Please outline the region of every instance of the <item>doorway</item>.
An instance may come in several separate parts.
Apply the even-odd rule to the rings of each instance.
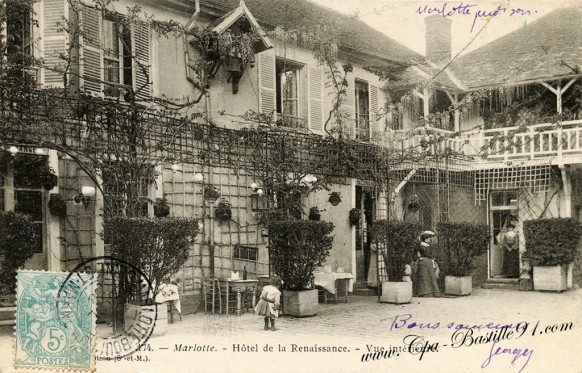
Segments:
[[[374,204],[372,196],[372,190],[361,186],[356,186],[356,208],[361,210],[361,216],[359,224],[356,227],[356,241],[355,245],[356,255],[356,281],[361,282],[367,280],[368,271],[370,263],[370,259],[371,251],[370,246],[369,227],[371,226],[373,218]]]
[[[516,190],[506,190],[502,191],[491,191],[489,197],[489,217],[490,235],[489,258],[489,278],[508,278],[515,277],[513,273],[519,273],[519,268],[512,268],[508,267],[508,262],[504,267],[504,256],[506,260],[505,250],[503,246],[503,239],[508,230],[508,226],[512,224],[516,226],[519,219],[518,210],[518,194]],[[519,260],[510,265],[519,267]]]

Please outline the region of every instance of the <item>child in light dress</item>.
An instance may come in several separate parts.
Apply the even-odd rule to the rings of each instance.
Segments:
[[[255,308],[255,314],[264,316],[264,330],[269,330],[275,331],[275,320],[279,314],[281,291],[279,290],[282,284],[282,280],[277,276],[273,276],[270,280],[270,285],[264,286],[259,300]],[[271,325],[269,326],[269,320]]]

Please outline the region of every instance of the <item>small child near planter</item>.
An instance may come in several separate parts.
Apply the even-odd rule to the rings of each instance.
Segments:
[[[275,331],[275,320],[279,314],[281,292],[280,288],[282,285],[282,281],[277,275],[270,278],[270,285],[264,286],[261,293],[260,299],[255,308],[255,314],[262,316],[264,316],[264,330],[268,330]],[[269,329],[269,319],[271,325]]]

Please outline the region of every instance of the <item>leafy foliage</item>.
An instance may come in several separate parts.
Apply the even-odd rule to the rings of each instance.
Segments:
[[[351,226],[355,226],[359,224],[361,217],[362,213],[361,209],[356,208],[352,208],[349,213],[349,215],[348,219]]]
[[[27,215],[10,211],[6,212],[0,211],[0,294],[13,294],[16,283],[16,273],[17,269],[23,266],[27,260],[31,258],[38,247],[40,238],[37,234],[35,227],[30,217]]]
[[[65,217],[67,213],[67,207],[66,202],[60,194],[51,194],[49,199],[48,206],[50,213],[55,216],[61,217]]]
[[[156,198],[156,200],[153,206],[154,210],[154,216],[161,218],[163,217],[167,217],[170,213],[170,207],[166,198]]]
[[[170,277],[178,271],[188,258],[190,248],[198,231],[198,226],[196,220],[183,218],[136,218],[117,217],[104,220],[104,232],[105,240],[111,243],[111,256],[129,262],[142,270],[153,284],[153,300],[157,294],[160,283],[169,282]],[[135,290],[142,284],[128,283],[126,288]]]
[[[489,239],[489,226],[481,224],[459,223],[450,223],[442,222],[437,225],[440,243],[445,252],[447,263],[448,273],[454,276],[469,276],[475,267],[475,258],[480,255],[484,254],[487,250]]]
[[[391,282],[401,282],[405,273],[405,266],[410,263],[415,259],[415,254],[419,244],[419,234],[421,230],[420,224],[416,222],[407,222],[384,220],[378,220],[373,223],[371,230],[372,242],[378,245],[378,252],[384,262],[387,273],[388,280]]]
[[[269,252],[272,272],[280,276],[284,282],[283,287],[287,290],[305,290],[311,281],[313,270],[327,258],[332,247],[333,237],[330,235],[334,228],[333,224],[329,222],[308,220],[275,220],[270,222],[268,226],[269,234]]]
[[[574,261],[580,254],[579,249],[580,239],[582,236],[582,226],[577,220],[570,218],[549,218],[545,219],[528,220],[524,222],[524,234],[526,246],[526,251],[525,255],[529,258],[534,266],[548,266],[565,265]]]

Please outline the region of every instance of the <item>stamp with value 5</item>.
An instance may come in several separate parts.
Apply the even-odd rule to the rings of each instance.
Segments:
[[[63,283],[67,277],[67,273],[36,271],[18,271],[17,282],[17,295],[15,361],[15,368],[40,368],[63,371],[86,371],[94,370],[95,320],[94,275],[89,273],[76,273],[76,281],[68,281],[64,288]]]

